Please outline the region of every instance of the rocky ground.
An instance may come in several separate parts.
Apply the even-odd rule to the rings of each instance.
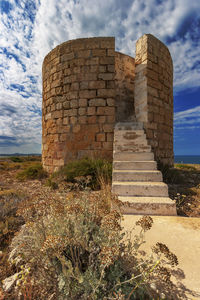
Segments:
[[[23,221],[20,217],[16,215],[18,205],[21,201],[30,199],[34,197],[64,197],[69,190],[73,188],[73,185],[64,181],[59,177],[53,179],[53,185],[52,180],[44,176],[40,179],[21,180],[16,177],[18,173],[35,163],[40,163],[40,157],[36,157],[20,162],[14,161],[9,158],[0,158],[0,292],[1,290],[2,280],[16,272],[9,264],[7,260],[8,256],[10,241],[23,223]],[[200,165],[189,165],[179,164],[173,169],[162,169],[163,173],[164,181],[168,184],[170,197],[176,201],[178,215],[188,217],[200,217]],[[5,299],[7,298],[2,298],[0,293],[0,299]],[[11,297],[6,299],[13,299]]]

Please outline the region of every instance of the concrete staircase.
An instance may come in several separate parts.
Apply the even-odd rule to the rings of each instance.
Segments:
[[[157,164],[154,160],[154,155],[151,151],[151,147],[147,143],[146,136],[144,132],[142,123],[130,122],[125,123],[117,123],[115,127],[114,134],[113,166],[112,192],[117,195],[119,200],[123,201],[123,206],[122,210],[124,214],[136,214],[159,215],[176,215],[176,204],[168,197],[168,187],[162,180],[162,173],[157,170]]]

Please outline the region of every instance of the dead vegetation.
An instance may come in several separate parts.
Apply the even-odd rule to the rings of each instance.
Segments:
[[[1,244],[0,253],[0,282],[7,277],[17,272],[16,266],[11,265],[8,261],[9,246],[14,236],[26,220],[23,215],[16,214],[22,202],[30,205],[33,200],[48,199],[65,199],[68,194],[72,191],[78,193],[86,191],[95,195],[99,191],[91,191],[91,188],[95,185],[91,185],[92,179],[91,174],[85,174],[78,176],[73,176],[72,182],[68,182],[66,172],[64,176],[60,176],[62,172],[49,177],[43,176],[38,176],[38,172],[32,172],[30,177],[19,178],[19,171],[22,174],[29,174],[28,170],[37,165],[41,172],[40,157],[22,158],[20,156],[20,160],[5,158],[0,160],[0,240]],[[200,165],[179,165],[172,169],[167,169],[163,170],[164,181],[168,183],[170,196],[171,198],[176,200],[178,214],[183,216],[192,217],[200,217]],[[111,180],[110,173],[110,165],[104,166],[103,172],[99,172],[98,181],[95,186],[102,189],[100,190],[105,200],[109,194]],[[15,299],[9,292],[5,297],[0,299]],[[107,203],[110,201],[108,196]]]

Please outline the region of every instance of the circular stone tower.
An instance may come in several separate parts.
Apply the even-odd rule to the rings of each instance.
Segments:
[[[71,40],[59,45],[45,57],[42,70],[43,76],[42,137],[42,157],[43,167],[50,173],[57,170],[71,160],[83,157],[104,157],[112,159],[112,154],[114,138],[114,127],[116,122],[125,122],[129,121],[142,122],[148,142],[154,154],[156,160],[164,164],[173,165],[173,66],[171,56],[166,46],[153,36],[145,33],[136,43],[136,58],[126,55],[115,51],[115,37],[100,37]]]
[[[43,129],[42,140],[43,147],[42,152],[43,167],[49,172],[55,171],[69,160],[86,156],[90,156],[112,157],[113,139],[113,129],[115,122],[115,42],[113,37],[104,38],[87,38],[68,41],[58,46],[49,53],[44,59],[42,72],[43,74],[43,108],[42,125]]]

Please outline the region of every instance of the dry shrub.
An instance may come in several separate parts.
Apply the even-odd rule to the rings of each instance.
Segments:
[[[28,202],[24,202],[19,209],[19,213],[26,221],[20,232],[12,241],[10,259],[17,267],[21,269],[16,287],[16,299],[25,293],[29,293],[29,299],[49,299],[53,300],[76,299],[149,299],[152,294],[151,283],[155,281],[151,275],[156,270],[163,265],[163,259],[157,256],[156,260],[152,258],[142,258],[138,251],[144,240],[144,232],[150,229],[153,221],[150,217],[144,217],[137,223],[141,228],[140,234],[135,236],[131,239],[125,236],[120,224],[121,215],[118,211],[110,208],[118,206],[118,201],[106,190],[96,192],[69,193],[67,198],[53,196],[48,200],[45,194]],[[161,252],[167,253],[165,257],[171,265],[177,263],[173,255],[160,244],[153,250],[157,255]],[[166,269],[160,269],[156,274],[160,281]],[[168,274],[165,284],[171,284]]]

